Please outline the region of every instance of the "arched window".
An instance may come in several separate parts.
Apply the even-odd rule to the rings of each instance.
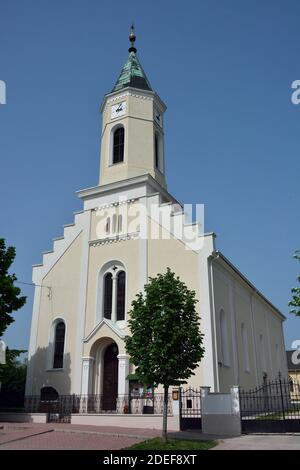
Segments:
[[[124,320],[125,316],[125,286],[126,276],[124,271],[120,271],[117,276],[117,321]]]
[[[280,356],[279,345],[277,344],[275,344],[275,351],[276,359],[276,363],[278,374],[281,374],[281,363]]]
[[[123,162],[124,158],[124,138],[125,134],[124,129],[123,127],[118,127],[115,131],[113,135],[113,148],[112,163],[114,164],[118,163]]]
[[[263,374],[265,374],[267,373],[266,360],[266,354],[265,350],[264,339],[263,334],[260,334],[259,337],[259,341],[260,357],[261,367]]]
[[[127,302],[126,288],[127,280],[125,267],[122,262],[112,261],[105,264],[101,269],[99,273],[97,306],[96,315],[96,323],[98,324],[101,320],[106,319],[110,320],[113,322],[122,321],[126,319],[126,300]],[[117,217],[117,223],[119,226],[119,217]]]
[[[159,169],[159,139],[157,133],[155,133],[155,168],[158,169]]]
[[[110,232],[110,217],[108,217],[106,221],[106,223],[105,230],[108,235]]]
[[[228,335],[227,318],[225,313],[223,309],[220,312],[220,344],[221,348],[222,362],[224,366],[228,366],[230,365],[229,360],[229,350]]]
[[[116,233],[117,229],[117,216],[115,213],[112,218],[112,232],[115,233]]]
[[[250,370],[249,356],[248,337],[247,330],[244,323],[242,323],[241,326],[241,331],[243,350],[243,359],[244,371],[249,372]]]
[[[54,368],[63,368],[64,345],[65,341],[65,324],[62,320],[56,324],[55,331],[54,346],[53,367]]]
[[[104,300],[103,304],[104,314],[104,318],[111,319],[112,309],[112,286],[113,288],[112,279],[112,273],[108,272],[104,277],[104,287],[103,292],[104,290]]]
[[[122,232],[122,215],[118,215],[118,231],[119,233]]]

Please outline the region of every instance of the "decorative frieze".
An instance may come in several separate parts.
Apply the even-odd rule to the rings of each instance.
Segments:
[[[139,233],[137,232],[135,232],[135,233],[112,237],[103,239],[95,240],[89,242],[90,246],[96,247],[99,246],[107,245],[123,241],[131,240],[136,239],[139,237]]]
[[[125,97],[130,96],[141,99],[153,101],[153,97],[151,96],[147,96],[142,94],[134,93],[133,93],[129,91],[124,93],[123,93],[113,97],[107,99],[107,104],[114,102]]]
[[[116,202],[108,204],[105,204],[101,206],[93,208],[92,210],[94,211],[98,211],[106,209],[113,207],[116,207],[124,205],[128,205],[133,203],[138,200],[137,198],[133,198],[127,200]]]
[[[143,100],[148,100],[152,101],[154,100],[153,96],[148,96],[128,91],[128,92],[123,93],[116,96],[111,97],[107,99],[106,104],[105,102],[104,113],[106,113],[110,108],[110,104],[119,100],[125,98],[129,96]]]

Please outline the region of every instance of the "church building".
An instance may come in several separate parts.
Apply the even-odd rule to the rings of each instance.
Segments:
[[[250,388],[262,384],[264,377],[275,378],[280,373],[287,376],[283,329],[284,316],[216,247],[215,233],[203,233],[199,224],[188,222],[184,208],[168,190],[165,169],[164,138],[165,104],[151,86],[138,58],[135,43],[136,38],[133,27],[130,34],[129,56],[112,91],[105,95],[101,106],[102,120],[100,174],[99,185],[77,192],[83,204],[82,211],[74,213],[74,222],[64,226],[63,235],[53,240],[53,248],[43,253],[42,263],[33,266],[33,281],[35,288],[29,351],[26,395],[39,395],[51,387],[59,395],[102,395],[102,410],[116,410],[117,398],[129,393],[129,377],[135,372],[125,348],[124,337],[130,334],[127,321],[132,302],[137,294],[142,291],[149,278],[165,272],[168,266],[191,289],[195,291],[204,341],[205,355],[188,384],[193,387],[210,386],[212,391],[226,392],[234,385]]]

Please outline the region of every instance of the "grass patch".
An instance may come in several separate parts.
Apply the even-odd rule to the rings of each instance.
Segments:
[[[169,439],[165,443],[162,438],[155,438],[153,439],[147,440],[137,444],[125,449],[128,450],[208,450],[217,445],[217,441],[211,441],[189,440]]]

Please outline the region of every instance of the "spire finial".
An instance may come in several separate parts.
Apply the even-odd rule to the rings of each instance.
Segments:
[[[133,52],[136,53],[137,51],[136,46],[135,48],[135,43],[136,37],[134,29],[134,25],[132,22],[129,38],[130,43],[131,41],[131,47],[129,48],[129,52]]]

